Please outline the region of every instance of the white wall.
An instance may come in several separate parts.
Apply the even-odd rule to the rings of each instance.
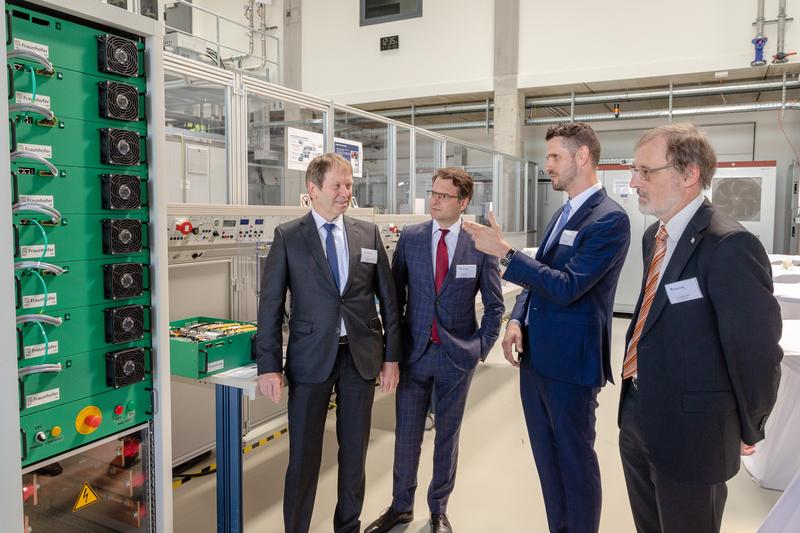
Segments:
[[[756,0],[676,0],[664,1],[616,0],[612,1],[576,0],[557,2],[543,2],[535,0],[520,0],[520,20],[519,87],[531,87],[636,78],[749,67],[755,51],[750,41],[755,36]],[[800,47],[800,19],[786,25],[785,51],[792,51]],[[776,24],[764,26],[768,41],[765,56],[769,60],[776,50]],[[779,0],[766,0],[765,19],[776,19]],[[793,8],[790,1],[787,13]]]
[[[363,103],[401,98],[486,91],[493,89],[493,0],[423,0],[423,17],[388,23],[359,27],[359,0],[302,0],[302,91],[344,103]],[[379,37],[399,34],[399,50],[379,52]]]

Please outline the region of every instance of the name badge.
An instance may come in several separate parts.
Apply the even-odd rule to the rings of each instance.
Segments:
[[[371,249],[361,248],[361,262],[364,263],[377,264],[378,254],[376,249]]]
[[[675,304],[703,298],[696,276],[693,278],[679,281],[665,285],[667,295],[671,304]]]
[[[473,265],[457,265],[456,278],[475,278],[477,272],[476,265],[472,264]]]
[[[578,232],[573,230],[566,230],[566,229],[562,231],[559,242],[560,245],[573,246],[576,236]]]

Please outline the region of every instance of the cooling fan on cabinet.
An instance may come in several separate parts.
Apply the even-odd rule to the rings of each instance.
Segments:
[[[101,142],[101,161],[103,164],[127,166],[132,166],[141,164],[140,138],[138,132],[131,130],[111,128],[100,128]]]
[[[131,85],[117,82],[106,81],[99,83],[99,110],[100,116],[104,118],[125,121],[139,121],[139,94],[137,88]]]
[[[142,208],[140,178],[134,175],[122,174],[101,174],[101,186],[102,208],[108,210],[134,210]]]
[[[130,342],[144,338],[145,328],[145,307],[140,305],[129,305],[105,309],[105,338],[106,342],[116,344]]]
[[[100,71],[107,73],[115,74],[127,77],[137,77],[139,72],[138,48],[137,43],[131,40],[116,36],[110,35],[103,35],[98,37],[98,67]]]
[[[108,387],[118,388],[134,384],[145,380],[147,374],[145,348],[135,348],[106,353],[106,382]]]
[[[104,295],[106,299],[116,300],[121,299],[134,298],[142,295],[145,289],[144,284],[144,271],[145,265],[137,263],[116,263],[104,265]]]
[[[725,178],[713,178],[712,183],[712,192],[711,197],[715,207],[735,220],[742,222],[755,221],[761,220],[761,203],[762,187],[761,178],[747,177],[727,177]]]
[[[143,249],[143,244],[142,240],[143,232],[142,227],[144,223],[140,220],[134,219],[102,219],[103,233],[103,253],[110,255],[138,253]]]

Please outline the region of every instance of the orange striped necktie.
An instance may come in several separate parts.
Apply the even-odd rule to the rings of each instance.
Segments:
[[[627,350],[625,356],[623,367],[623,380],[636,375],[637,371],[637,347],[652,304],[654,300],[659,282],[661,266],[665,256],[667,248],[666,244],[668,235],[665,225],[661,225],[656,235],[656,245],[653,257],[649,268],[642,302],[638,318]]]

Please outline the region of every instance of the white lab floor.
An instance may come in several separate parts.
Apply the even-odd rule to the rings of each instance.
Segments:
[[[448,515],[457,533],[518,532],[547,532],[547,524],[540,486],[530,449],[519,398],[517,370],[505,362],[498,342],[486,362],[479,367],[473,381],[462,431],[457,482],[448,507]],[[282,485],[288,458],[288,438],[281,438],[248,454],[244,458],[244,520],[246,533],[282,532]],[[616,417],[618,390],[615,386],[606,386],[599,396],[596,451],[599,457],[603,489],[602,532],[621,533],[634,531],[618,451]],[[363,527],[372,521],[391,501],[394,416],[394,394],[384,395],[377,392],[367,464],[367,491],[362,518]],[[729,493],[722,529],[725,533],[754,533],[781,493],[758,488],[743,469],[728,485]],[[215,479],[209,476],[195,479],[174,491],[174,529],[176,533],[212,533],[216,528]],[[331,411],[326,432],[323,460],[311,530],[315,533],[332,532],[332,518],[336,500],[336,441],[334,415]],[[422,533],[429,531],[426,492],[432,465],[433,433],[427,431],[423,446],[414,522],[400,532]],[[612,368],[621,369],[622,347],[628,319],[614,319]]]

